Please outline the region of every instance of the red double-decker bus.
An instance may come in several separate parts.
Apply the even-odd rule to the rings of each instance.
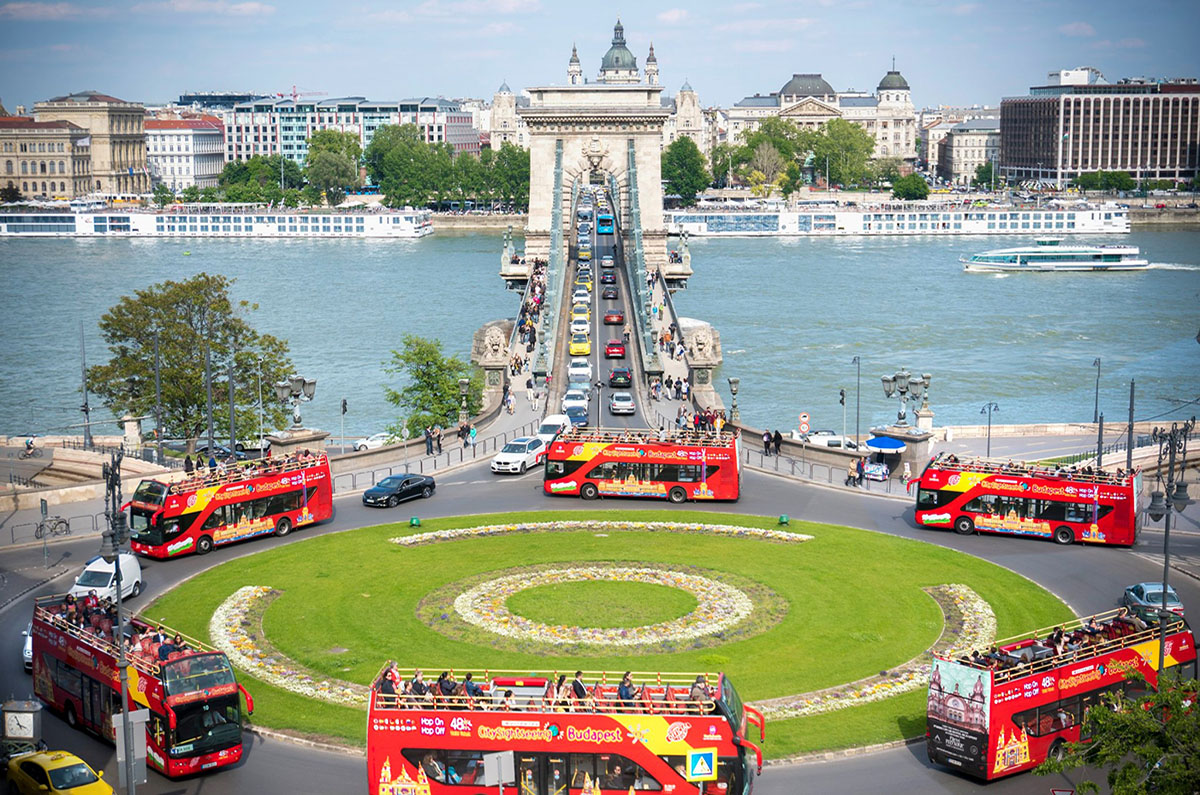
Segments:
[[[270,534],[286,536],[292,529],[328,519],[332,514],[332,481],[327,457],[323,454],[297,459],[266,459],[240,464],[219,475],[196,475],[183,481],[171,483],[150,479],[141,481],[128,505],[132,547],[135,552],[155,558],[169,558],[192,552],[204,554],[216,546]]]
[[[1163,672],[1157,671],[1160,643],[1160,627],[1147,625],[1120,610],[1063,625],[1057,648],[1050,640],[1054,627],[998,643],[992,651],[951,659],[934,655],[927,709],[927,752],[932,763],[954,768],[979,779],[992,779],[1030,770],[1067,743],[1081,741],[1081,726],[1087,710],[1101,705],[1100,696],[1116,690],[1136,699],[1145,694],[1147,687],[1157,687],[1160,675],[1195,679],[1197,659],[1194,637],[1182,617],[1174,617],[1167,622]],[[1146,681],[1127,679],[1129,671],[1139,671]]]
[[[455,694],[444,696],[435,681],[429,696],[415,696],[410,689],[415,670],[400,671],[390,661],[373,681],[368,716],[368,782],[370,795],[475,795],[626,795],[631,791],[651,790],[682,795],[700,793],[699,783],[689,782],[685,766],[689,751],[710,750],[715,768],[703,791],[712,795],[749,795],[762,764],[760,747],[746,738],[748,724],[757,727],[760,744],[766,737],[762,714],[743,704],[731,682],[723,674],[633,674],[636,690],[624,701],[612,673],[579,672],[584,698],[575,698],[571,680],[558,692],[558,675],[523,672],[477,672],[473,695],[459,682]],[[515,781],[484,786],[486,756],[510,753]]]
[[[908,487],[916,489],[915,521],[924,526],[951,527],[960,534],[986,532],[1051,539],[1060,544],[1080,542],[1129,546],[1135,543],[1140,526],[1139,495],[1141,488],[1141,473],[1073,471],[1027,463],[1003,462],[978,458],[963,458],[943,453],[933,458],[919,477]]]
[[[128,616],[124,633],[114,631],[115,619],[98,611],[86,616],[63,595],[36,598],[32,626],[33,680],[35,695],[73,726],[83,728],[113,742],[113,715],[122,711],[116,636],[120,633],[131,646],[127,654],[128,710],[149,709],[150,717],[146,726],[148,762],[154,769],[172,778],[237,763],[242,757],[242,714],[239,693],[245,697],[247,713],[253,713],[253,700],[235,678],[233,669],[224,653],[135,615]],[[154,633],[183,638],[184,646],[163,654]]]
[[[544,475],[544,493],[555,495],[578,495],[587,500],[601,496],[654,497],[680,503],[690,500],[737,500],[740,495],[739,441],[737,435],[727,432],[675,431],[660,440],[654,432],[631,430],[602,430],[572,429],[556,438],[547,452]]]

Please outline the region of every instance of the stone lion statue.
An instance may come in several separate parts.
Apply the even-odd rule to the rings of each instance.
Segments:
[[[711,332],[706,328],[702,327],[691,334],[692,346],[697,357],[706,357],[711,353],[713,346],[713,340]]]
[[[493,326],[487,329],[484,340],[485,353],[495,356],[500,354],[505,344],[504,336],[502,332],[499,328]]]

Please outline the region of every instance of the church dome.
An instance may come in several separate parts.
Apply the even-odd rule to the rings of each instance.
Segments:
[[[780,89],[779,94],[790,96],[828,96],[836,93],[829,83],[823,79],[820,74],[793,74],[792,78]]]
[[[878,86],[878,90],[899,90],[906,91],[910,90],[909,84],[897,70],[889,70]]]
[[[600,71],[619,70],[636,70],[637,66],[635,57],[626,45],[623,27],[619,20],[614,27],[614,35],[612,41],[612,45],[603,57]]]

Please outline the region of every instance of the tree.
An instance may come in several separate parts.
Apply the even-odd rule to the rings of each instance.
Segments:
[[[747,175],[747,180],[751,188],[752,194],[757,197],[765,197],[769,195],[771,191],[772,185],[768,182],[764,173],[758,170],[753,170]]]
[[[893,184],[892,194],[894,198],[909,200],[914,199],[926,199],[929,194],[929,186],[921,176],[916,174],[911,174],[896,180]]]
[[[1034,771],[1038,776],[1059,773],[1085,766],[1097,767],[1107,771],[1107,783],[1114,795],[1142,795],[1149,793],[1189,795],[1200,790],[1200,710],[1196,705],[1197,680],[1181,681],[1166,674],[1159,680],[1161,688],[1140,699],[1126,696],[1120,691],[1103,693],[1100,704],[1087,710],[1083,720],[1082,735],[1091,737],[1090,742],[1066,743],[1061,760],[1052,755]],[[1076,785],[1079,792],[1099,792],[1096,783],[1085,779]],[[1129,674],[1130,679],[1143,680],[1135,670]]]
[[[362,151],[357,134],[328,129],[315,132],[307,141],[309,162],[315,152],[330,152],[343,156],[352,163],[356,173],[362,156]]]
[[[159,183],[154,187],[153,196],[153,201],[161,207],[176,200],[175,195],[173,191],[163,183]]]
[[[682,136],[666,147],[662,154],[662,178],[666,185],[668,191],[679,195],[683,206],[693,206],[696,201],[696,195],[705,189],[711,182],[704,158],[694,141],[689,136]]]
[[[785,157],[769,142],[763,141],[754,149],[750,164],[751,169],[764,175],[767,182],[773,182],[786,165]]]
[[[245,161],[231,161],[226,164],[219,178],[219,185],[223,188],[237,184],[256,183],[260,188],[272,183],[279,185],[281,178],[281,167],[284,188],[298,188],[304,185],[303,175],[297,163],[280,155],[265,156],[257,155]]]
[[[729,187],[733,170],[738,164],[738,154],[740,147],[727,143],[719,143],[714,146],[710,155],[711,169],[717,184],[721,187]]]
[[[187,203],[194,203],[200,201],[201,193],[200,189],[195,185],[189,185],[180,193],[180,201]]]
[[[746,158],[748,162],[763,143],[769,144],[785,161],[793,159],[801,152],[801,146],[804,137],[799,127],[789,120],[778,117],[769,117],[762,120],[754,131],[744,137],[744,148],[748,154]]]
[[[800,133],[800,151],[812,152],[816,169],[820,172],[827,164],[829,183],[844,185],[863,182],[868,173],[868,160],[874,150],[875,138],[857,124],[841,119],[833,119],[823,124],[819,130],[805,130]]]
[[[0,203],[9,203],[21,201],[22,197],[19,189],[14,186],[6,186],[0,189]]]
[[[301,199],[301,194],[299,190],[293,188],[287,190],[284,192],[283,201],[284,206],[291,208],[295,208],[299,207]]]
[[[299,192],[305,204],[312,207],[317,207],[321,205],[323,201],[321,190],[314,185],[307,185]]]
[[[972,185],[981,187],[993,184],[993,165],[990,160],[978,166],[972,179]]]
[[[530,152],[505,141],[497,153],[494,171],[496,180],[502,188],[501,197],[512,203],[519,209],[528,207],[530,182]]]
[[[457,423],[460,404],[459,378],[468,378],[471,382],[468,389],[468,413],[473,416],[482,408],[482,377],[478,370],[455,356],[444,356],[440,342],[410,334],[404,334],[401,350],[391,350],[391,359],[383,365],[386,373],[399,376],[408,383],[400,389],[385,387],[386,400],[401,411],[401,418],[386,428],[390,433],[400,437],[402,428],[407,426],[410,436],[417,436],[425,426],[437,424],[447,426]]]
[[[1104,171],[1099,172],[1101,189],[1108,191],[1129,191],[1135,189],[1136,185],[1135,181],[1131,175],[1127,172],[1121,171]]]
[[[788,198],[794,193],[800,190],[803,185],[803,176],[799,164],[794,160],[789,162],[784,172],[777,181],[780,190],[784,198]]]
[[[88,385],[116,415],[151,416],[155,408],[154,341],[158,332],[164,431],[168,438],[187,438],[189,451],[194,450],[194,442],[206,427],[205,349],[210,350],[216,428],[228,429],[228,365],[234,365],[235,407],[240,416],[256,415],[259,382],[266,387],[288,376],[293,370],[286,341],[256,331],[245,318],[258,306],[245,301],[234,302],[228,291],[233,282],[222,275],[199,274],[187,280],[161,282],[122,298],[100,319],[100,330],[112,356],[108,362],[88,369]],[[287,411],[275,401],[265,401],[264,409],[269,428],[284,423]]]
[[[324,192],[331,206],[336,206],[344,196],[343,187],[357,183],[358,172],[356,166],[346,155],[325,149],[320,149],[315,152],[310,152],[307,159],[306,173],[310,185]]]
[[[894,157],[884,157],[873,160],[874,175],[877,180],[883,182],[894,182],[902,176],[901,169],[903,162],[900,158]]]

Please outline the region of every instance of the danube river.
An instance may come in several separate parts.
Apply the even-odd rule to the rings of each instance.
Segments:
[[[1100,406],[1110,424],[1125,421],[1130,377],[1138,381],[1137,419],[1189,416],[1200,393],[1200,228],[1151,226],[1118,239],[1139,246],[1155,266],[1141,273],[988,275],[962,273],[958,255],[1031,242],[1017,237],[896,237],[817,239],[692,239],[694,275],[688,289],[675,295],[679,313],[712,322],[720,332],[726,362],[720,375],[741,377],[741,415],[752,424],[791,429],[799,412],[809,412],[815,427],[841,428],[838,388],[846,388],[849,426],[854,424],[855,354],[862,359],[862,426],[894,418],[896,400],[885,401],[879,378],[901,367],[932,374],[931,404],[938,424],[977,424],[985,401],[1000,404],[996,422],[1092,421],[1096,356],[1101,358]],[[303,408],[305,423],[339,433],[340,398],[348,398],[347,435],[374,433],[396,418],[384,397],[384,362],[406,332],[439,338],[447,351],[466,356],[473,331],[486,320],[515,314],[518,299],[498,278],[500,239],[497,235],[438,235],[418,241],[193,239],[187,240],[0,240],[4,355],[0,359],[0,433],[48,433],[79,422],[79,323],[83,324],[89,364],[108,359],[97,326],[100,316],[122,296],[158,282],[208,271],[234,278],[233,296],[259,304],[251,319],[258,329],[288,339],[298,372],[318,380],[317,400]],[[1116,238],[1088,237],[1087,243],[1118,242]],[[96,432],[116,432],[111,423]]]

